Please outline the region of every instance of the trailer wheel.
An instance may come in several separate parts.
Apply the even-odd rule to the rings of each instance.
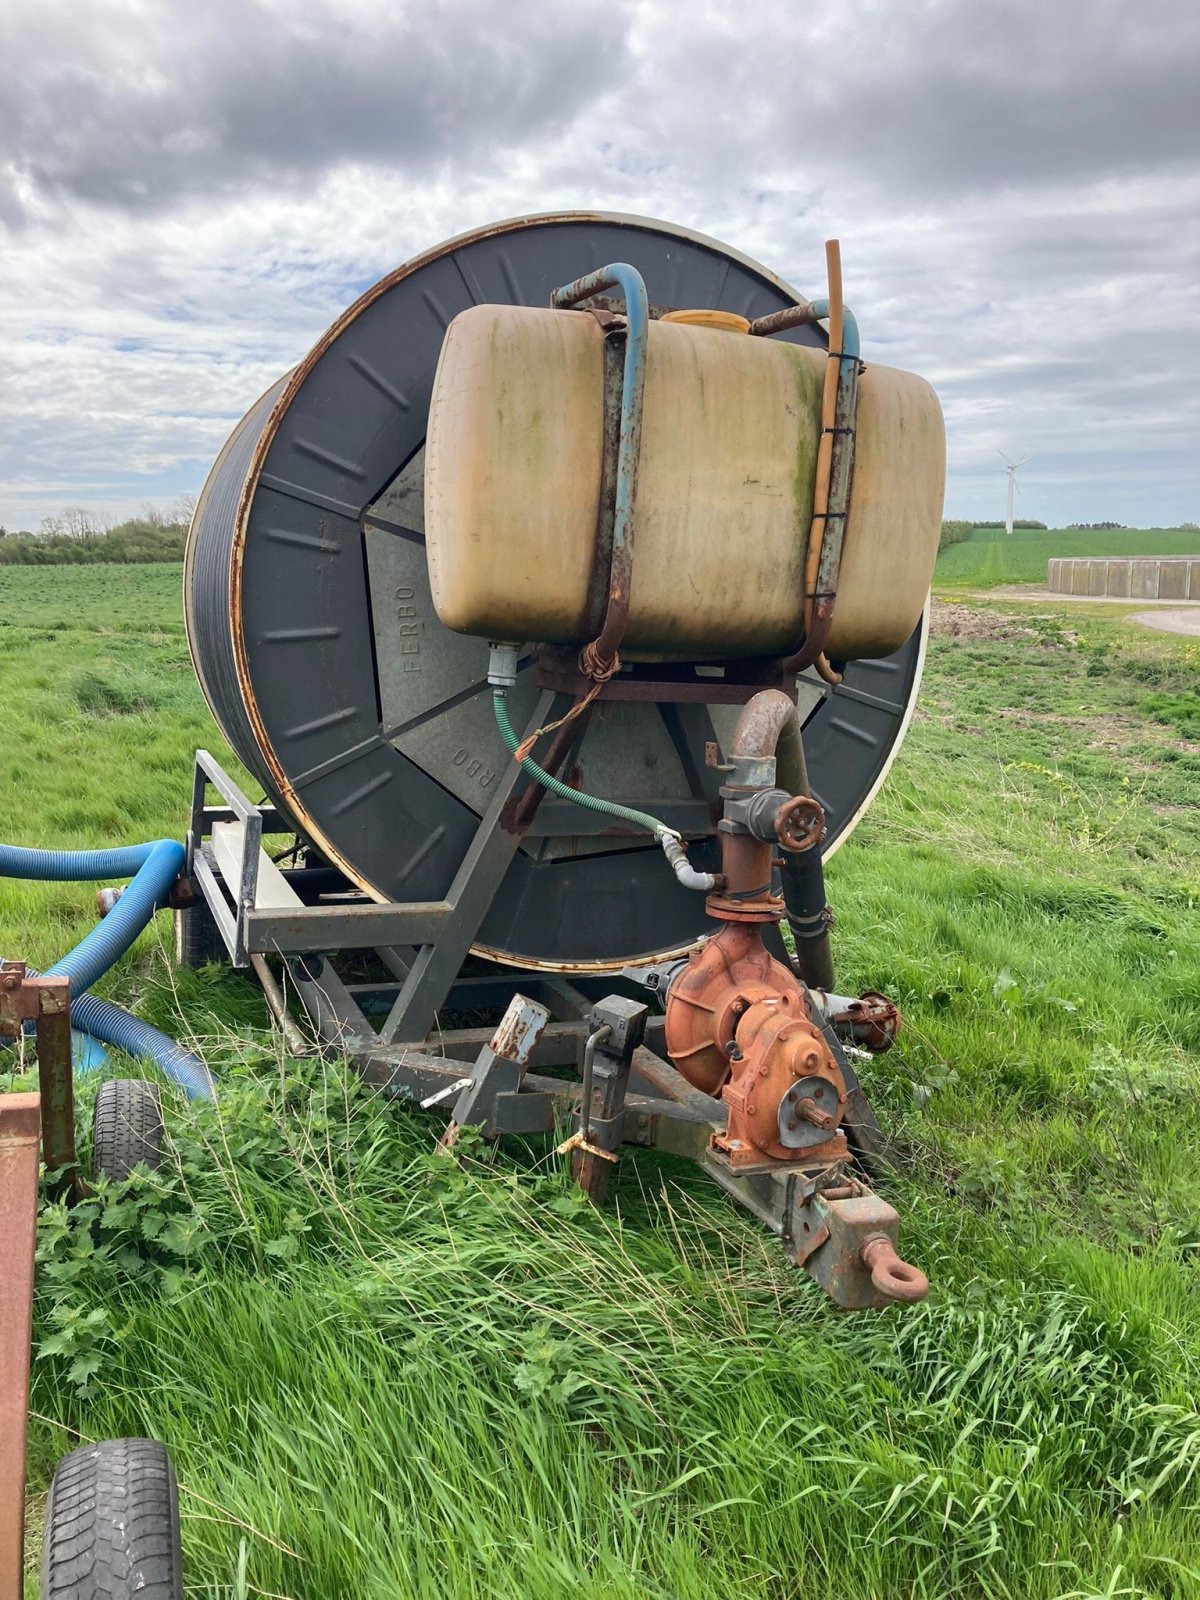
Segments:
[[[93,1120],[92,1164],[94,1175],[116,1182],[126,1179],[139,1164],[155,1171],[160,1166],[164,1128],[158,1085],[135,1079],[113,1079],[102,1084],[96,1098]]]
[[[216,922],[207,904],[201,899],[194,905],[174,910],[174,940],[177,965],[189,969],[198,969],[210,963],[227,958],[227,950]]]
[[[44,1600],[182,1600],[183,1590],[177,1483],[167,1451],[159,1442],[147,1439],[120,1439],[84,1446],[61,1459],[55,1472],[46,1505],[40,1596]]]

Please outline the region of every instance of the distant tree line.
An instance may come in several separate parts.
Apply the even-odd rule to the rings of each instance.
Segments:
[[[37,565],[177,562],[182,560],[186,536],[194,505],[192,496],[181,496],[167,512],[147,504],[137,516],[114,524],[82,507],[68,507],[59,515],[43,518],[37,531],[10,531],[0,525],[0,565]]]
[[[32,565],[181,562],[187,533],[194,507],[193,496],[181,496],[167,512],[147,504],[138,515],[115,525],[82,507],[67,507],[60,515],[43,518],[37,531],[11,531],[0,525],[0,565]],[[974,530],[1001,526],[995,519],[942,521],[939,550],[966,540]],[[1093,523],[1071,523],[1073,529],[1114,530],[1126,526],[1112,520]],[[1014,529],[1044,530],[1047,525],[1038,520],[1014,519]],[[1197,524],[1186,522],[1179,525],[1181,530],[1192,530]]]

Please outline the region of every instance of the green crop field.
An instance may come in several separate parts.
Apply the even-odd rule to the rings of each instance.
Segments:
[[[1117,529],[1113,530],[1057,529],[1015,529],[1011,537],[1001,528],[975,530],[966,541],[944,549],[936,560],[935,586],[983,589],[1005,584],[1045,584],[1048,559],[1067,556],[1200,555],[1200,530]]]
[[[288,1060],[271,1033],[256,989],[229,971],[173,972],[165,917],[105,982],[102,990],[203,1049],[223,1085],[215,1112],[165,1097],[171,1138],[166,1168],[68,1213],[48,1204],[41,1219],[29,1512],[35,1529],[52,1460],[80,1438],[149,1433],[170,1444],[181,1482],[189,1594],[310,1600],[611,1600],[1030,1600],[1200,1596],[1200,697],[1200,644],[1132,629],[1118,607],[942,606],[918,713],[901,757],[871,814],[829,867],[840,987],[889,991],[907,1017],[899,1046],[864,1071],[900,1160],[885,1189],[901,1210],[904,1252],[930,1273],[931,1298],[913,1310],[838,1314],[760,1228],[684,1165],[628,1150],[606,1209],[593,1212],[573,1189],[552,1143],[468,1148],[462,1169],[432,1154],[433,1121],[365,1093],[338,1064]],[[196,742],[223,751],[193,683],[180,623],[177,568],[0,571],[0,661],[6,693],[0,776],[5,838],[52,846],[180,834]],[[90,886],[0,884],[0,951],[48,963],[91,924]],[[95,1084],[80,1083],[84,1126]]]

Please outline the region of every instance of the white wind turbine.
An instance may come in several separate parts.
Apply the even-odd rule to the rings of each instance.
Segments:
[[[1017,473],[1019,468],[1033,458],[1026,456],[1015,462],[997,449],[997,452],[1007,464],[1006,471],[1008,480],[1005,529],[1006,535],[1011,536],[1013,531],[1014,501]]]

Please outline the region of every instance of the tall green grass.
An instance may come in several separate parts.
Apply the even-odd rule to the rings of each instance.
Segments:
[[[965,541],[942,550],[936,562],[935,585],[979,589],[1006,584],[1045,584],[1049,559],[1069,556],[1200,555],[1200,531],[1175,529],[1130,529],[1108,530],[1066,529],[1039,530],[1015,528],[1009,537],[1002,528],[974,530]]]
[[[170,1443],[180,1476],[192,1595],[583,1597],[1049,1600],[1200,1595],[1200,1295],[1200,931],[1200,750],[1170,714],[1194,687],[1198,646],[1133,630],[1097,609],[992,616],[994,638],[933,640],[919,715],[881,799],[830,868],[840,983],[889,990],[907,1018],[898,1049],[868,1067],[868,1088],[904,1159],[886,1189],[902,1213],[905,1253],[929,1271],[934,1291],[923,1307],[849,1316],[831,1309],[765,1233],[687,1166],[641,1150],[624,1153],[610,1206],[595,1213],[575,1193],[552,1143],[468,1148],[462,1171],[432,1155],[430,1119],[367,1094],[338,1066],[287,1060],[273,1040],[256,990],[227,972],[174,973],[151,935],[114,976],[110,990],[203,1048],[225,1083],[217,1109],[170,1104],[168,1166],[74,1215],[48,1206],[42,1220],[31,1494],[75,1437],[147,1431]],[[129,656],[80,588],[74,627],[47,628],[36,590],[0,642],[16,693],[12,739],[0,753],[7,832],[31,843],[133,837],[182,825],[192,742],[215,742],[181,659],[176,601],[137,576],[125,599],[141,620]],[[0,885],[0,947],[47,959],[90,922],[89,890]],[[142,794],[137,817],[110,796]],[[50,819],[70,803],[74,830]]]

